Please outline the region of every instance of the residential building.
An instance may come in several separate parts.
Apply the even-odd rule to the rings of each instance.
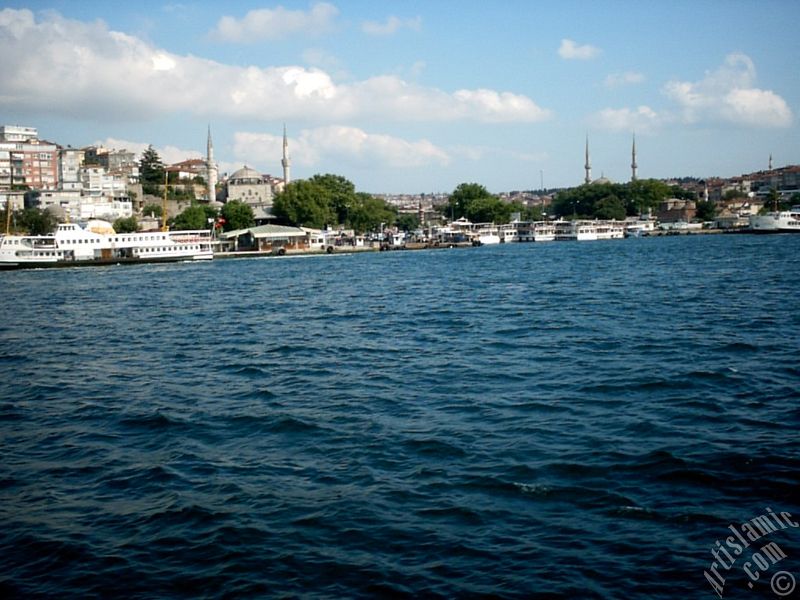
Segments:
[[[100,166],[104,167],[108,173],[123,176],[131,183],[137,183],[139,176],[139,166],[135,159],[135,154],[124,149],[120,150],[109,149],[102,147],[91,146],[84,149],[85,155],[84,164]]]
[[[38,132],[37,128],[12,125],[4,125],[0,127],[0,140],[11,142],[25,142],[38,139]]]
[[[68,147],[59,149],[59,187],[61,190],[80,191],[82,187],[81,169],[84,159],[84,150]]]
[[[167,166],[166,171],[171,174],[174,172],[179,180],[191,180],[197,177],[206,178],[207,174],[207,162],[202,159],[190,159]]]

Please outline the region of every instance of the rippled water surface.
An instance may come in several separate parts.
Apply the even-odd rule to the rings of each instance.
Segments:
[[[222,261],[212,263],[0,273],[0,592],[5,597],[425,597],[716,598],[706,577],[715,542],[731,534],[727,525],[746,522],[769,508],[800,516],[800,236],[701,236],[588,243],[517,244],[469,249]],[[724,597],[771,597],[770,575],[781,568],[800,577],[800,528],[770,534],[788,556],[754,583],[741,567],[750,550],[725,574]]]

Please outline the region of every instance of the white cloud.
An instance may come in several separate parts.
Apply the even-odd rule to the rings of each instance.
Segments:
[[[361,28],[364,33],[377,36],[387,36],[395,33],[402,28],[407,28],[416,31],[420,31],[422,22],[421,17],[402,19],[395,16],[389,16],[385,22],[365,21],[361,23]]]
[[[333,29],[335,19],[339,12],[335,5],[323,2],[314,4],[308,11],[286,9],[282,5],[272,9],[265,8],[250,10],[241,20],[231,16],[222,16],[211,34],[213,38],[226,42],[245,43],[279,39],[300,34],[305,35],[320,35]]]
[[[707,72],[704,78],[698,82],[670,81],[664,87],[664,94],[679,105],[683,121],[690,123],[703,121],[723,121],[747,126],[786,127],[792,123],[793,117],[791,110],[785,101],[773,91],[756,88],[756,69],[751,59],[743,53],[733,53],[727,56],[722,66],[711,72]]]
[[[568,39],[562,39],[561,44],[558,50],[558,53],[562,58],[570,60],[588,60],[594,58],[599,55],[601,51],[599,48],[589,45],[578,45],[575,41]]]
[[[159,147],[153,146],[164,164],[174,164],[185,160],[205,157],[198,150],[191,150],[181,149],[171,145]],[[149,143],[138,142],[116,138],[107,138],[104,140],[95,140],[94,145],[101,146],[109,149],[118,150],[126,150],[135,153],[137,162],[141,157],[142,153],[148,148]]]
[[[626,85],[636,84],[642,82],[646,79],[642,73],[629,71],[621,73],[616,73],[608,75],[605,80],[605,86],[608,88],[614,88]]]
[[[83,23],[47,13],[37,22],[30,10],[0,10],[0,54],[3,58],[0,74],[0,108],[33,114],[58,114],[73,118],[138,120],[173,113],[267,120],[305,119],[333,123],[366,116],[403,121],[430,121],[535,122],[549,118],[551,113],[524,95],[484,89],[447,91],[408,83],[397,76],[384,75],[340,85],[323,69],[297,66],[247,67],[233,66],[201,58],[170,53],[133,36],[109,30],[103,22]]]
[[[289,139],[290,154],[296,166],[313,167],[329,162],[342,162],[367,167],[414,168],[427,166],[433,163],[444,166],[450,162],[450,157],[445,151],[426,140],[410,141],[388,135],[369,133],[354,127],[334,125],[304,130],[298,136]],[[237,132],[234,137],[234,155],[241,160],[263,164],[275,164],[277,170],[282,150],[282,136],[250,132]]]
[[[642,105],[635,109],[625,108],[616,109],[610,108],[603,109],[594,115],[591,120],[597,127],[613,131],[620,131],[649,133],[668,121],[669,117],[658,113],[650,107]]]

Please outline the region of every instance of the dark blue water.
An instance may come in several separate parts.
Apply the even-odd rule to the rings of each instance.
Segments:
[[[0,592],[5,597],[304,597],[715,598],[703,572],[711,567],[714,543],[729,534],[728,525],[746,522],[770,509],[800,516],[800,236],[701,236],[588,243],[519,244],[467,249],[8,273],[0,274]],[[724,597],[773,597],[769,578],[780,568],[800,576],[800,528],[770,534],[788,556],[748,588],[742,558],[725,574]]]

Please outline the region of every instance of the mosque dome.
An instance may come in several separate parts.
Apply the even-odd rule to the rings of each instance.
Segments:
[[[608,184],[612,183],[612,181],[604,176],[601,176],[601,177],[592,181],[592,184]]]
[[[260,184],[264,182],[262,175],[255,170],[246,166],[242,166],[244,167],[234,172],[230,177],[228,183],[236,185],[247,185]]]
[[[112,224],[107,221],[99,219],[90,219],[87,224],[85,228],[88,231],[99,234],[107,235],[111,235],[115,233]]]

